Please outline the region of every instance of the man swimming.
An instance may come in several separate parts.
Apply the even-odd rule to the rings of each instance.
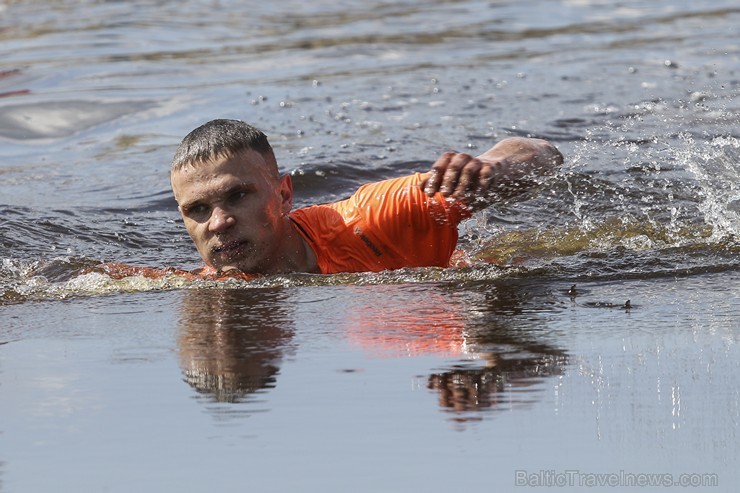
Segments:
[[[292,210],[293,189],[290,175],[280,175],[276,158],[266,136],[259,130],[241,121],[220,119],[208,122],[189,133],[176,150],[171,167],[171,185],[187,230],[205,264],[202,274],[211,275],[232,271],[253,274],[272,274],[294,272],[323,273],[378,271],[407,267],[448,266],[458,238],[457,227],[459,222],[491,204],[524,192],[536,184],[540,178],[554,173],[564,160],[559,151],[545,140],[522,138],[506,138],[478,157],[452,152],[443,153],[428,172],[363,185],[347,200]]]

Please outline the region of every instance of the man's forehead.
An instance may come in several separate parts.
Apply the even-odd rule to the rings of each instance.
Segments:
[[[267,187],[268,183],[264,173],[257,169],[251,169],[247,166],[236,167],[232,166],[210,166],[193,167],[177,171],[172,174],[172,186],[177,202],[181,204],[187,202],[203,201],[218,197],[240,187],[248,187],[252,188]]]
[[[172,175],[180,173],[190,174],[194,173],[231,172],[237,174],[245,174],[266,173],[271,174],[277,171],[277,166],[274,160],[271,156],[265,156],[253,150],[247,149],[234,154],[224,155],[217,155],[210,159],[202,161],[192,162],[172,171]]]

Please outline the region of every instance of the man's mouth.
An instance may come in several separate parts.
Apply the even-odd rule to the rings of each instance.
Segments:
[[[232,258],[241,254],[247,249],[249,242],[245,240],[233,240],[211,248],[211,251],[214,256],[218,256],[224,258]]]

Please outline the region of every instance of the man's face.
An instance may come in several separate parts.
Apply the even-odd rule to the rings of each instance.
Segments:
[[[280,179],[275,177],[264,157],[256,151],[249,150],[228,158],[221,158],[187,167],[173,173],[171,178],[172,188],[187,230],[201,256],[208,266],[224,271],[235,268],[248,273],[271,273],[279,269],[286,223],[284,216],[289,212],[292,206],[292,186],[289,175]]]

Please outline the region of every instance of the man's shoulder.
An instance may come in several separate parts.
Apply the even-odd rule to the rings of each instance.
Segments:
[[[423,177],[422,173],[417,172],[412,174],[383,180],[362,185],[353,196],[363,196],[371,193],[374,194],[391,192],[412,190],[421,192],[421,185]]]
[[[373,211],[383,211],[411,197],[419,198],[423,198],[423,193],[420,188],[422,177],[420,173],[369,183],[362,185],[348,198],[333,202],[313,205],[294,210],[290,215],[330,224],[340,220],[345,224],[351,223],[359,217],[364,216]]]
[[[420,228],[429,221],[438,225],[455,226],[462,220],[470,216],[470,212],[463,201],[443,197],[439,192],[430,197],[421,189],[426,173],[417,173],[366,185],[360,188],[357,193],[353,196],[351,204],[363,217],[368,223],[384,225],[390,223],[400,223],[407,227],[409,223]]]
[[[417,206],[420,201],[425,201],[425,196],[420,186],[422,180],[420,172],[363,185],[357,191],[346,203],[339,206],[348,206],[360,210],[363,215],[367,215],[371,211],[383,214],[388,213],[392,215],[398,213],[400,209],[407,209],[410,203],[412,208]]]

